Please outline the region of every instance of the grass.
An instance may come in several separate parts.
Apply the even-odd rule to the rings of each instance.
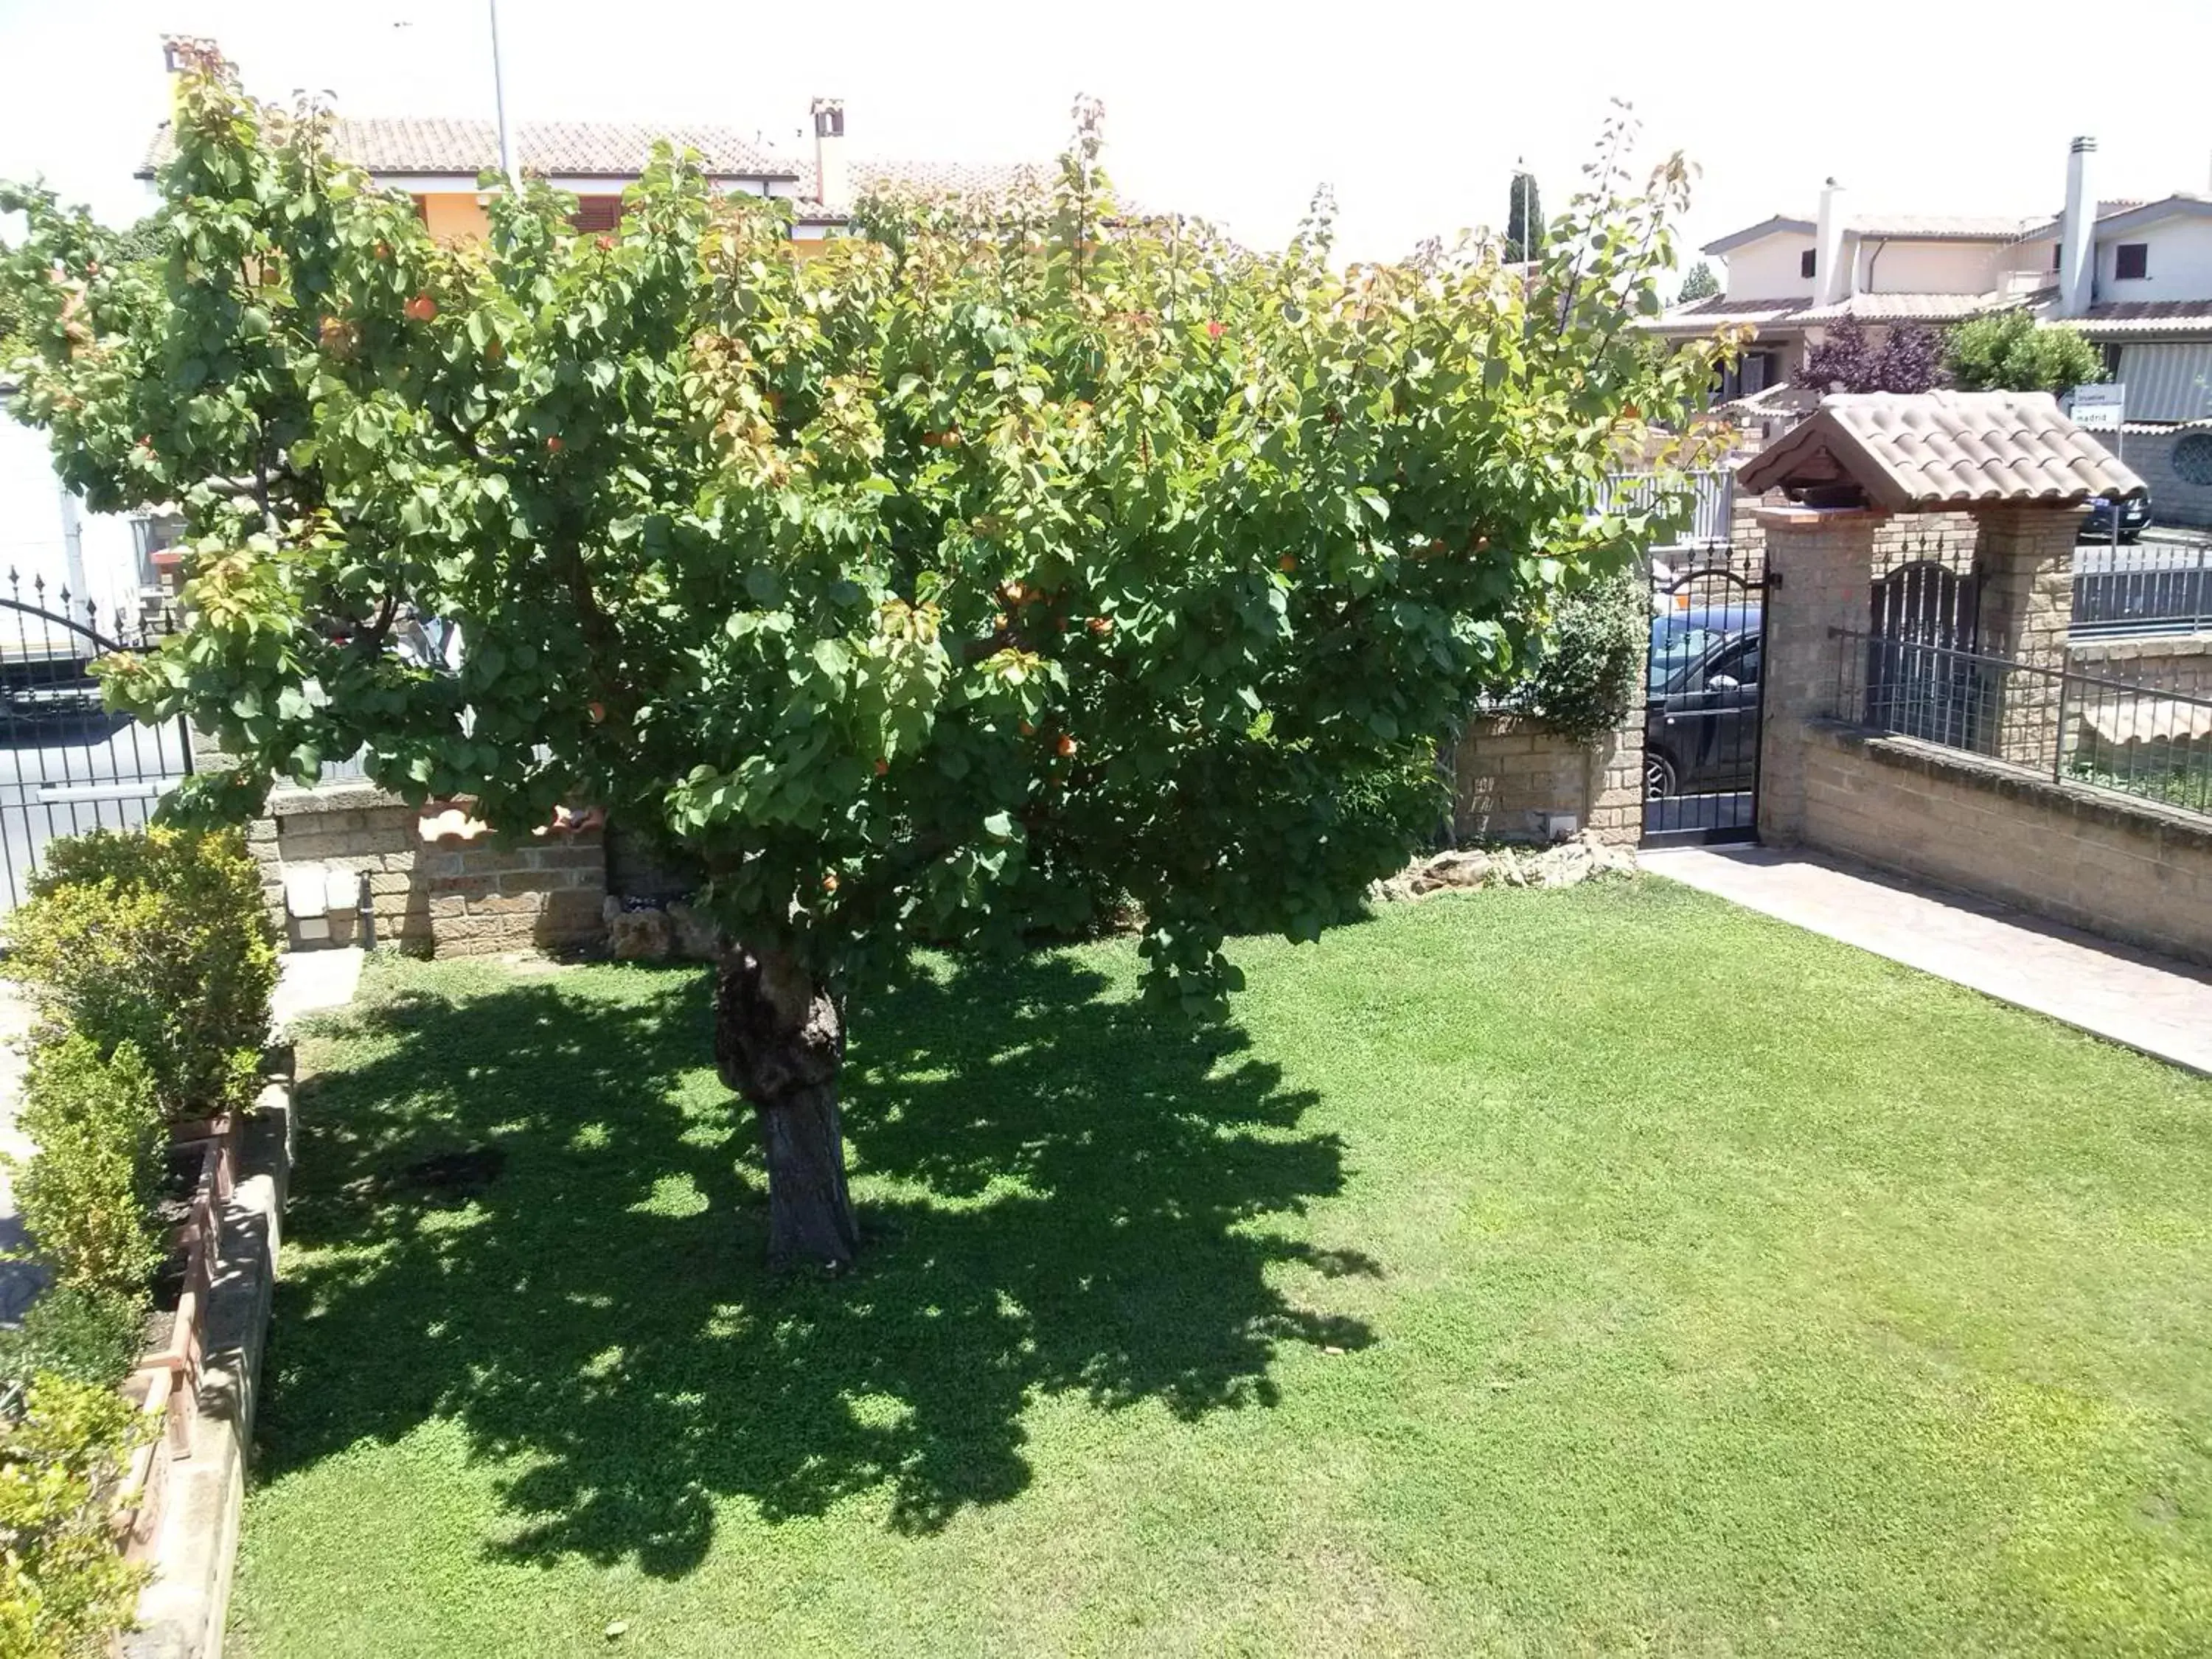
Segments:
[[[237,1648],[253,1658],[578,1654],[2204,1654],[2212,1642],[2212,1085],[1662,882],[1494,893],[1404,906],[1306,948],[1249,941],[1235,1029],[1182,1031],[1133,1004],[1133,953],[1117,942],[996,968],[939,963],[857,1013],[848,1096],[856,1188],[872,1237],[865,1270],[840,1284],[767,1280],[752,1131],[705,1069],[708,1007],[697,973],[614,966],[548,973],[379,963],[358,1012],[307,1046],[301,1148],[234,1602]]]

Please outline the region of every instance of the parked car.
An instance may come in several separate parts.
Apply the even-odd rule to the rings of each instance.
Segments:
[[[2152,523],[2150,498],[2147,492],[2119,504],[2118,540],[2132,544]],[[2076,534],[2081,540],[2109,542],[2113,539],[2113,503],[2107,498],[2100,496],[2090,498],[2088,514],[2082,521]]]
[[[1653,618],[1646,702],[1644,781],[1646,799],[1749,789],[1755,774],[1762,648],[1761,613],[1755,605],[1729,609],[1692,608],[1664,611]]]

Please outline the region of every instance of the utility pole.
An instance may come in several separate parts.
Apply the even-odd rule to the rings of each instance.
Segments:
[[[498,0],[487,0],[489,16],[500,167],[511,191],[520,188],[511,147],[504,104],[503,77],[498,18]]]

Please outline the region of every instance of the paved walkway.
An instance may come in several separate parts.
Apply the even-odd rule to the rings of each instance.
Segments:
[[[2212,1076],[2212,973],[2033,917],[2003,905],[1943,890],[1806,851],[1742,848],[1655,849],[1638,857],[1644,869],[1975,989],[2197,1072]]]

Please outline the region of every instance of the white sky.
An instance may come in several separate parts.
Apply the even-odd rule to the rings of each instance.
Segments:
[[[1311,0],[1305,5],[1131,0],[1065,9],[1045,0],[784,0],[775,5],[660,0],[505,0],[501,10],[510,118],[707,119],[741,126],[799,155],[810,95],[842,95],[854,154],[937,159],[1046,159],[1063,144],[1073,95],[1087,90],[1106,101],[1109,167],[1132,198],[1219,217],[1249,242],[1279,243],[1318,181],[1334,184],[1341,205],[1341,250],[1353,258],[1396,255],[1425,234],[1501,221],[1516,156],[1537,172],[1549,212],[1564,204],[1613,95],[1635,103],[1651,155],[1680,147],[1703,169],[1688,238],[1702,242],[1778,210],[1810,213],[1823,175],[1839,175],[1861,210],[2055,213],[2071,135],[2098,135],[2105,197],[2212,191],[2212,0],[2104,0],[2095,6],[1928,0],[1833,6],[1655,4]],[[112,220],[133,218],[149,199],[130,173],[167,104],[157,38],[164,31],[214,35],[264,99],[327,87],[353,114],[491,114],[489,56],[482,0],[0,0],[0,178],[38,175]]]

